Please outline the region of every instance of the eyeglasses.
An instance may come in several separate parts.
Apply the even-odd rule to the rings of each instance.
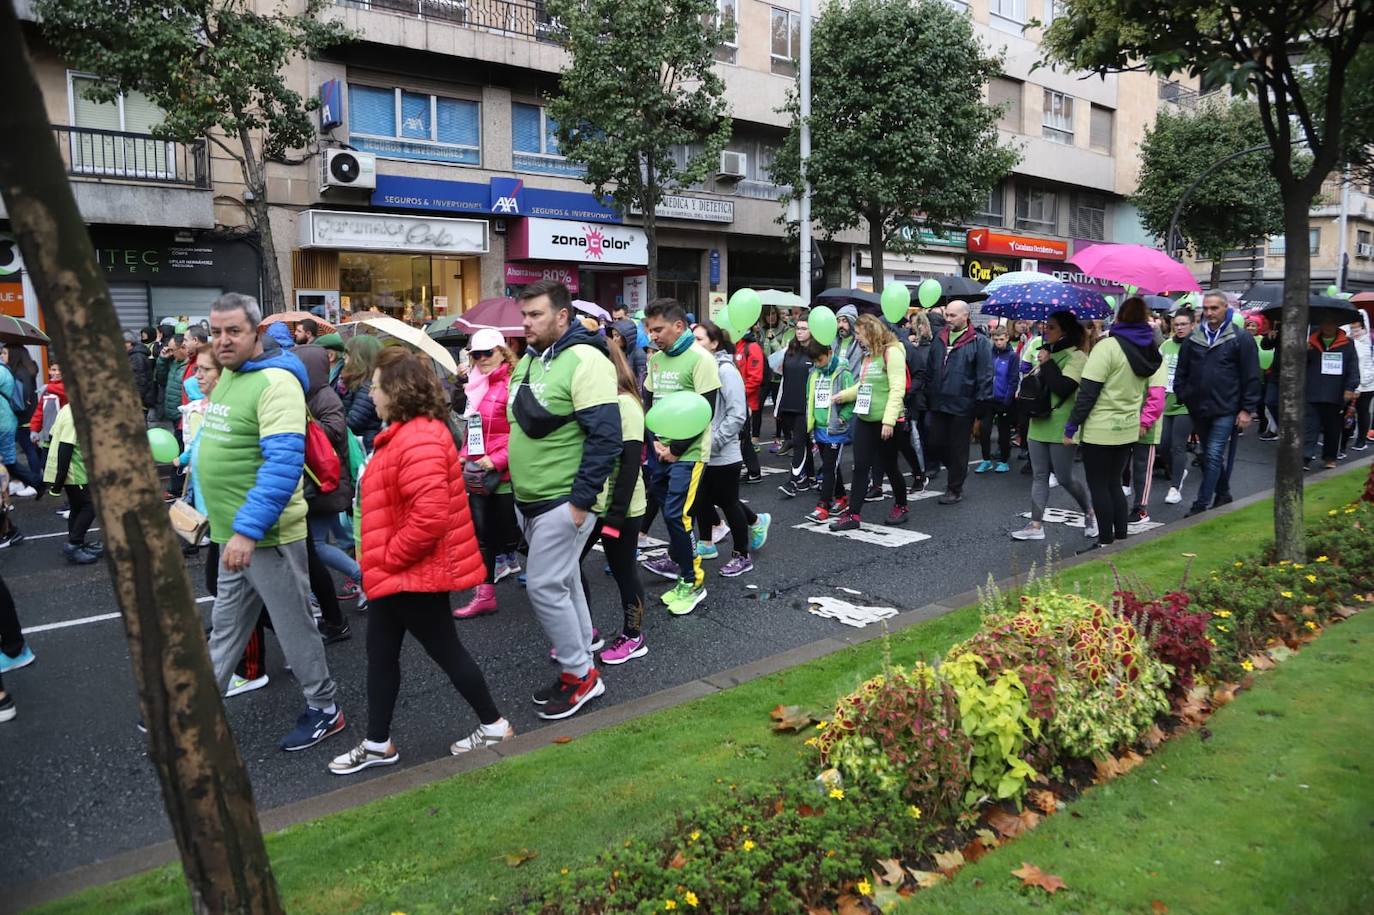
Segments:
[[[484,359],[492,355],[495,351],[491,349],[485,350],[471,350],[470,353],[471,357],[475,359]]]

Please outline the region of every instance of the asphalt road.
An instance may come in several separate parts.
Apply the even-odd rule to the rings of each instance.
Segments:
[[[0,571],[16,599],[37,663],[4,678],[19,707],[18,719],[0,725],[0,808],[7,812],[0,836],[0,868],[5,883],[24,883],[170,838],[156,777],[135,724],[138,714],[125,637],[117,612],[106,566],[69,566],[60,554],[66,523],[54,514],[57,500],[21,501],[15,516],[28,541],[0,553]],[[720,562],[707,563],[709,599],[690,616],[671,619],[656,599],[669,583],[645,574],[653,608],[646,624],[650,654],[623,666],[603,668],[608,691],[600,704],[626,701],[826,637],[843,625],[807,613],[807,597],[823,595],[909,610],[1043,562],[1049,543],[1070,554],[1085,543],[1080,529],[1049,523],[1046,542],[1016,543],[1007,536],[1028,509],[1029,477],[1017,474],[1015,462],[1011,474],[970,476],[963,504],[940,507],[932,497],[913,502],[910,523],[900,530],[930,537],[891,548],[820,533],[802,520],[813,504],[808,497],[785,500],[775,488],[786,477],[776,472],[743,493],[757,511],[773,513],[772,533],[751,574],[730,581],[715,575]],[[230,723],[249,768],[258,805],[264,810],[339,788],[346,781],[327,772],[327,760],[361,740],[365,722],[365,615],[344,604],[355,630],[352,640],[329,646],[328,656],[349,726],[344,733],[306,752],[285,754],[275,747],[304,705],[273,638],[268,638],[269,687],[226,701]],[[546,640],[532,617],[522,588],[511,578],[498,585],[499,613],[459,624],[461,637],[481,666],[503,712],[521,733],[544,725],[527,697],[555,676]],[[403,683],[392,731],[404,766],[435,759],[475,726],[474,715],[414,642],[403,651]],[[1251,436],[1243,437],[1232,486],[1237,497],[1271,487],[1273,446]],[[608,636],[616,633],[620,615],[613,585],[593,556],[584,566],[593,581],[594,621]],[[1162,523],[1180,519],[1189,504],[1163,505],[1167,484],[1155,482],[1152,517]],[[201,596],[202,560],[192,559],[191,578]],[[867,519],[880,521],[890,504],[870,504]],[[1050,505],[1071,509],[1071,500],[1055,489]],[[764,454],[765,467],[782,468],[783,460]],[[1195,470],[1184,490],[1190,497],[1199,481]],[[652,533],[664,536],[661,520]]]

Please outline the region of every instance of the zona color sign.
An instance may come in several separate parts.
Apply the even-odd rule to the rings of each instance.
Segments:
[[[1033,259],[1066,260],[1068,255],[1068,242],[1056,240],[1014,235],[995,231],[985,228],[968,229],[966,236],[967,251],[972,252]]]

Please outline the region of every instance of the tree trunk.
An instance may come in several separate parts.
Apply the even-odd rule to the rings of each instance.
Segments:
[[[1222,280],[1222,257],[1214,257],[1211,262],[1210,282],[1209,289],[1220,289]]]
[[[659,296],[658,287],[658,251],[656,233],[656,205],[659,197],[658,178],[650,157],[646,155],[646,179],[644,199],[641,204],[643,215],[643,226],[646,237],[647,257],[647,300],[651,301]],[[694,303],[682,303],[688,312],[700,311]]]
[[[885,256],[884,220],[880,215],[870,212],[867,216],[871,265],[871,271],[873,291],[878,294],[882,293],[885,283],[885,272],[884,268]]]
[[[8,88],[8,101],[0,113],[0,189],[56,349],[60,354],[82,451],[98,510],[148,735],[150,757],[157,770],[169,819],[178,845],[195,913],[276,913],[283,910],[260,831],[247,774],[227,726],[182,555],[170,527],[146,436],[146,427],[104,277],[70,187],[11,2],[0,2],[0,82]]]
[[[262,309],[264,315],[286,310],[283,285],[275,249],[267,197],[266,163],[260,156],[260,146],[255,146],[247,128],[242,128],[238,135],[243,156],[241,164],[246,189],[253,197],[245,203],[251,224],[258,236],[261,261]]]
[[[1301,183],[1295,183],[1283,188],[1285,237],[1284,304],[1280,329],[1279,438],[1275,472],[1274,521],[1277,558],[1298,562],[1304,561],[1303,487],[1302,453],[1305,422],[1305,383],[1310,284],[1309,210],[1314,196]]]

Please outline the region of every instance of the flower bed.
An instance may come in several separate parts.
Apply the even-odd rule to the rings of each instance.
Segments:
[[[1164,595],[1143,595],[1122,584],[1102,602],[1064,592],[1045,580],[1010,598],[991,592],[985,597],[983,627],[937,662],[884,671],[841,700],[811,736],[797,770],[772,788],[738,792],[678,816],[675,825],[655,841],[633,840],[575,869],[565,868],[528,903],[531,913],[690,912],[874,912],[940,879],[1036,822],[1092,783],[1126,772],[1173,730],[1194,726],[1249,683],[1254,671],[1273,667],[1329,626],[1358,612],[1374,587],[1374,505],[1361,501],[1332,512],[1309,530],[1307,563],[1285,563],[1261,553]],[[1030,868],[1022,879],[1053,892],[1055,878]]]

